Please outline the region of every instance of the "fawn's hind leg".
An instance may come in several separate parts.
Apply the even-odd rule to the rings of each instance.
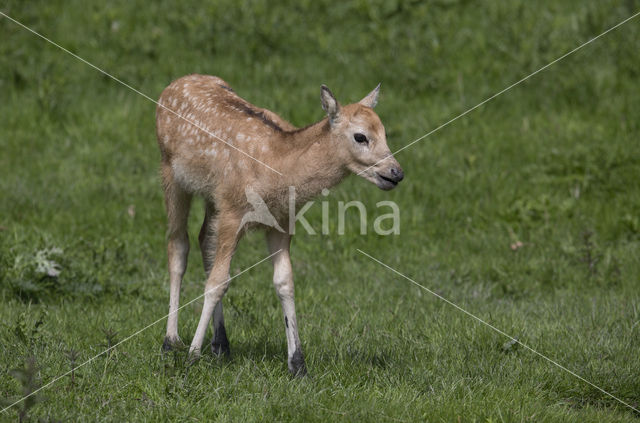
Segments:
[[[208,276],[212,268],[215,256],[216,244],[216,213],[213,203],[207,201],[205,205],[205,215],[203,224],[200,231],[199,238],[205,273]],[[213,323],[214,335],[211,345],[212,353],[218,355],[228,355],[230,351],[229,343],[227,337],[224,323],[222,299],[215,305],[213,316]]]
[[[172,346],[180,342],[178,334],[178,313],[181,282],[187,266],[187,260],[189,249],[189,241],[187,231],[187,222],[192,196],[178,185],[174,179],[172,169],[166,164],[163,168],[163,180],[168,223],[168,263],[170,279],[170,296],[166,335],[163,344],[163,350],[170,350]]]

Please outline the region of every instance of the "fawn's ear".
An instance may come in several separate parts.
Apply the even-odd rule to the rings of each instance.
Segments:
[[[381,84],[382,83],[379,83],[374,90],[373,90],[366,96],[361,100],[358,103],[368,107],[373,108],[375,107],[378,101],[379,92]]]
[[[329,117],[331,125],[335,124],[339,118],[340,106],[338,102],[335,97],[326,85],[323,84],[321,87],[321,99],[322,107],[325,111]]]

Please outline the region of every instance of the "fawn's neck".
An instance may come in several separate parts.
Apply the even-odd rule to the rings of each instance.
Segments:
[[[301,129],[285,133],[285,138],[282,143],[286,150],[282,152],[279,170],[283,175],[289,186],[294,186],[301,197],[310,198],[319,194],[323,189],[332,187],[339,183],[347,174],[346,161],[342,155],[336,139],[332,135],[327,118],[321,121]]]

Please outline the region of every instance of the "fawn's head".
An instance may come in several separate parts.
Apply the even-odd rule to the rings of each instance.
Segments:
[[[358,103],[341,106],[328,88],[322,84],[321,93],[322,107],[328,113],[331,136],[336,140],[338,147],[337,153],[345,160],[348,170],[372,182],[382,189],[387,190],[393,189],[403,178],[404,174],[398,162],[392,155],[387,143],[385,129],[378,116],[373,110],[377,102],[380,84]]]

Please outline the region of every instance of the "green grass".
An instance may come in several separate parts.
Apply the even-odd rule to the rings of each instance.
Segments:
[[[638,414],[522,347],[505,347],[505,338],[355,251],[358,247],[636,407],[640,407],[640,119],[639,17],[397,155],[407,175],[398,189],[385,193],[360,178],[351,177],[330,195],[332,235],[296,235],[292,249],[300,334],[311,378],[291,380],[286,367],[286,344],[279,303],[272,289],[270,264],[265,263],[234,279],[224,302],[233,357],[221,361],[208,354],[192,368],[184,365],[184,353],[161,355],[164,320],[114,349],[47,388],[27,412],[28,418],[70,421],[240,421],[523,421],[604,422],[637,421]],[[247,100],[275,111],[300,126],[322,118],[318,87],[325,82],[343,103],[358,100],[382,80],[382,94],[377,110],[387,128],[390,146],[394,151],[640,10],[640,1],[402,1],[210,2],[147,2],[9,1],[0,9],[154,98],[172,79],[193,72],[221,75]],[[164,212],[155,139],[153,104],[5,19],[0,19],[0,292],[0,398],[13,399],[71,369],[68,349],[78,351],[77,364],[104,350],[108,339],[115,343],[166,314],[168,301]],[[378,200],[393,199],[401,208],[400,236],[360,235],[355,211],[349,215],[346,236],[336,235],[338,201],[361,199],[372,213]],[[190,222],[193,246],[182,295],[183,303],[203,293],[204,273],[195,240],[203,208],[196,202]],[[234,275],[267,255],[262,234],[250,234],[242,243],[231,267]],[[195,302],[180,312],[180,335],[188,342],[195,330],[202,302]],[[42,269],[51,259],[60,265],[58,277],[44,276]],[[321,207],[317,203],[306,216],[320,230]],[[22,404],[0,415],[0,421],[15,421]],[[37,372],[12,373],[34,359]],[[519,240],[524,245],[515,252],[509,246]]]

